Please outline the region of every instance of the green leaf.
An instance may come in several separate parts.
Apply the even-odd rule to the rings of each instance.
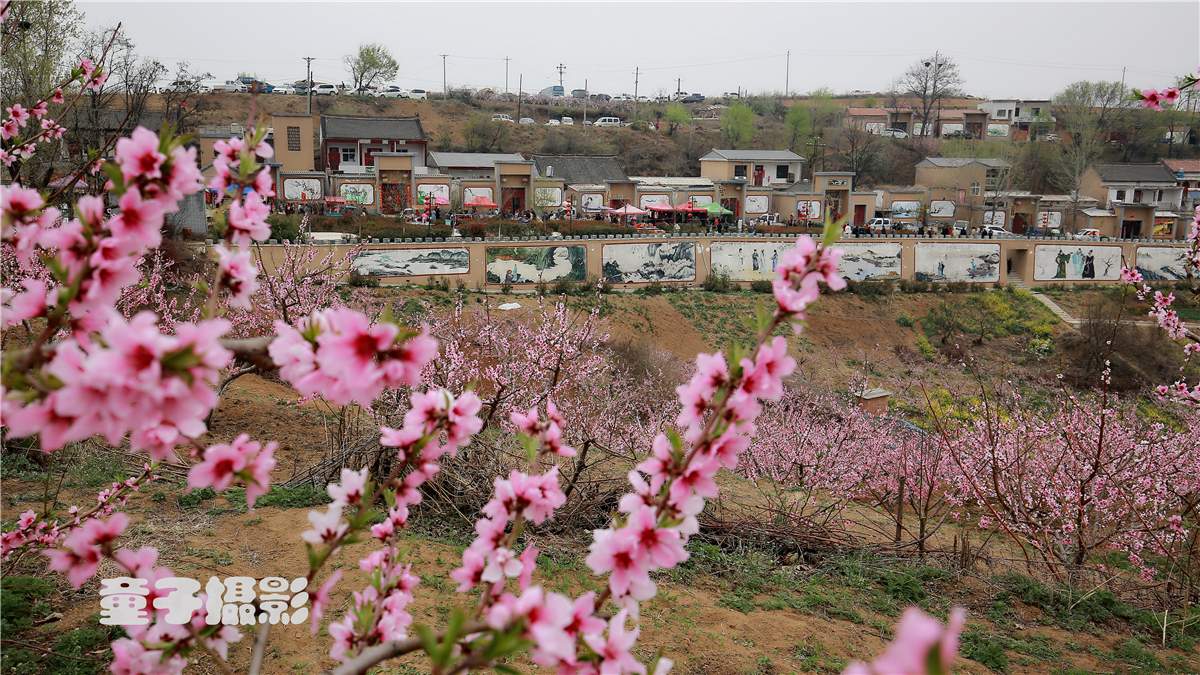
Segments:
[[[835,222],[830,219],[827,212],[825,221],[822,242],[823,246],[828,247],[833,245],[838,239],[842,232],[842,227],[845,221],[844,217]]]
[[[413,629],[421,642],[423,650],[436,662],[436,657],[438,645],[436,637],[431,629],[427,626],[423,624],[414,624]]]
[[[126,189],[124,178],[119,166],[111,162],[106,162],[101,165],[101,170],[109,179],[113,185],[111,192],[119,196],[123,195]]]

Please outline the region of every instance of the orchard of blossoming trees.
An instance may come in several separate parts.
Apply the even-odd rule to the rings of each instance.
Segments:
[[[33,437],[46,454],[92,438],[146,458],[143,471],[99,493],[92,509],[72,509],[67,518],[27,510],[2,537],[5,565],[37,555],[76,588],[94,577],[102,561],[133,577],[151,580],[174,576],[153,548],[122,545],[131,523],[121,506],[167,464],[186,463],[189,488],[222,491],[240,485],[251,508],[270,487],[278,445],[247,428],[229,443],[202,443],[224,382],[247,367],[274,373],[307,399],[388,412],[377,432],[381,460],[361,469],[344,468],[298,538],[307,552],[312,632],[325,625],[335,673],[359,673],[395,657],[423,651],[433,672],[454,673],[504,664],[516,656],[563,673],[662,673],[672,668],[671,654],[643,664],[632,653],[643,630],[639,605],[656,595],[659,574],[687,561],[722,469],[780,485],[841,509],[837,521],[852,521],[850,505],[876,507],[894,524],[893,546],[923,552],[945,522],[967,522],[1003,533],[1057,576],[1103,552],[1118,551],[1151,583],[1160,575],[1185,588],[1196,589],[1196,509],[1200,501],[1200,428],[1193,408],[1176,428],[1142,422],[1108,392],[1064,397],[1049,415],[986,399],[968,423],[941,419],[924,432],[866,415],[830,397],[802,393],[793,386],[796,363],[779,328],[801,329],[807,309],[827,290],[841,290],[834,225],[821,243],[803,237],[780,261],[771,315],[762,317],[753,343],[697,356],[691,377],[673,390],[677,402],[667,414],[652,396],[653,373],[642,382],[607,359],[596,314],[576,316],[563,305],[544,307],[532,326],[467,319],[461,309],[424,327],[402,326],[386,308],[368,314],[341,300],[332,284],[345,270],[301,247],[292,247],[282,268],[261,275],[250,247],[266,238],[272,148],[253,125],[244,137],[217,143],[211,189],[224,197],[225,226],[210,273],[183,298],[160,291],[168,266],[157,256],[165,216],[204,185],[194,151],[173,134],[139,129],[116,143],[112,160],[79,168],[105,175],[107,195],[82,196],[63,214],[52,197],[14,183],[3,188],[3,239],[16,268],[3,287],[3,327],[24,327],[27,341],[5,345],[2,398],[5,438]],[[400,553],[411,517],[459,455],[494,449],[497,428],[525,454],[493,480],[452,580],[458,594],[472,594],[471,610],[452,610],[444,626],[419,625],[409,611],[423,577]],[[526,534],[561,515],[592,446],[627,455],[626,482],[578,555],[597,580],[595,589],[573,597],[549,590],[538,580],[538,551]],[[164,609],[111,644],[114,673],[172,673],[203,653],[220,669],[242,633],[205,612],[203,603],[184,624],[166,622]],[[942,673],[953,664],[966,615],[954,608],[945,626],[914,608],[903,613],[892,644],[871,663],[851,663],[846,673]],[[68,94],[104,83],[103,60],[84,60],[41,102],[4,111],[2,161],[8,166],[63,132],[50,116],[72,105]],[[357,565],[367,579],[343,614],[330,601],[344,571],[330,569],[349,544],[373,542]],[[1185,335],[1168,297],[1159,295],[1153,313],[1175,338]],[[1195,402],[1196,387],[1180,382],[1160,392]],[[260,672],[263,649],[254,649],[249,671]],[[118,206],[106,216],[106,197]]]

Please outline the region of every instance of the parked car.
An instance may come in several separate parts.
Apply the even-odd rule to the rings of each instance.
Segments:
[[[705,101],[705,96],[701,94],[697,93],[693,93],[685,96],[680,102],[685,104],[690,103],[701,103]]]
[[[589,100],[594,101],[602,102],[606,102],[611,101],[613,97],[607,94],[601,93],[594,93],[589,95]]]
[[[1047,133],[1039,137],[1039,140],[1046,142],[1059,142],[1060,138],[1058,134],[1052,133]]]
[[[594,122],[594,126],[599,127],[619,127],[623,125],[622,121],[617,117],[608,116],[599,118]]]
[[[376,96],[384,98],[407,98],[407,92],[402,88],[397,85],[387,85],[380,88],[376,94]]]
[[[376,87],[369,85],[364,85],[350,90],[346,93],[351,96],[370,97],[378,95]]]
[[[1025,230],[1025,236],[1030,238],[1037,237],[1042,237],[1061,238],[1062,234],[1061,230],[1057,228],[1051,228],[1031,227]]]
[[[1097,240],[1101,239],[1101,232],[1096,228],[1084,228],[1075,233],[1071,238],[1078,240]]]
[[[948,133],[943,134],[943,138],[950,139],[969,139],[974,137],[967,132],[963,130],[956,130]]]
[[[242,82],[235,80],[230,80],[218,85],[213,86],[212,91],[216,92],[239,93],[245,93],[248,91],[248,87]]]
[[[574,125],[574,121],[572,117],[566,116],[561,117],[561,125]]]
[[[312,88],[312,94],[315,96],[330,96],[339,94],[337,87],[333,84],[321,83],[319,84],[314,84]]]
[[[873,232],[882,232],[893,228],[893,223],[890,218],[882,217],[876,217],[867,223],[867,229]]]
[[[728,99],[740,99],[740,93],[736,92],[726,92],[723,94],[723,98]]]
[[[587,89],[573,89],[570,93],[571,98],[582,99],[587,98],[588,94]]]
[[[166,93],[170,92],[177,93],[187,93],[191,92],[200,93],[207,93],[211,90],[211,86],[196,80],[175,80],[161,89],[162,93]]]
[[[616,96],[611,99],[617,101],[624,102],[633,101],[634,97],[626,93],[621,94]]]
[[[888,128],[883,130],[883,131],[880,135],[888,137],[897,138],[903,139],[908,137],[908,133],[904,130],[893,128]]]
[[[523,117],[519,119],[518,123],[522,125],[536,125],[536,120],[532,118],[528,117]]]
[[[271,93],[273,90],[273,86],[268,83],[251,76],[243,76],[238,78],[238,81],[245,85],[247,91],[256,91],[262,93]]]
[[[984,225],[981,229],[981,235],[985,237],[998,238],[1010,238],[1014,236],[1011,232],[1001,226],[995,225]]]
[[[550,119],[544,124],[547,126],[560,126],[561,122],[558,120],[554,119]]]
[[[273,87],[271,92],[272,94],[287,95],[293,95],[297,93],[295,86],[285,84]]]
[[[422,89],[410,89],[406,98],[421,100],[425,100],[428,98],[428,94],[426,90]]]

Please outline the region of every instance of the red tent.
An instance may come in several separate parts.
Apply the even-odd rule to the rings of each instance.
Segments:
[[[677,209],[668,204],[659,204],[655,203],[657,204],[652,204],[647,207],[648,210],[653,212],[660,213],[668,213],[673,212]]]

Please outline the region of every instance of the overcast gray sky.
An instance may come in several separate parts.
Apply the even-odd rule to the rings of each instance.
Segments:
[[[785,84],[785,52],[791,49],[789,89],[797,93],[828,85],[836,91],[885,90],[907,65],[938,50],[958,61],[969,94],[992,97],[1047,98],[1066,84],[1081,79],[1120,79],[1125,66],[1127,84],[1143,87],[1163,85],[1200,64],[1200,1],[1169,3],[736,3],[397,3],[304,2],[264,3],[80,2],[91,28],[123,22],[140,52],[173,66],[180,59],[222,81],[247,70],[272,83],[304,78],[304,56],[313,56],[314,79],[336,83],[349,80],[341,58],[364,42],[383,42],[401,64],[396,85],[440,90],[444,52],[450,86],[505,88],[505,56],[509,57],[509,88],[515,92],[520,73],[527,92],[558,83],[557,64],[565,64],[564,85],[609,94],[633,93],[635,66],[641,69],[639,93],[674,92],[677,77],[683,90],[713,95],[732,90],[782,91]]]

